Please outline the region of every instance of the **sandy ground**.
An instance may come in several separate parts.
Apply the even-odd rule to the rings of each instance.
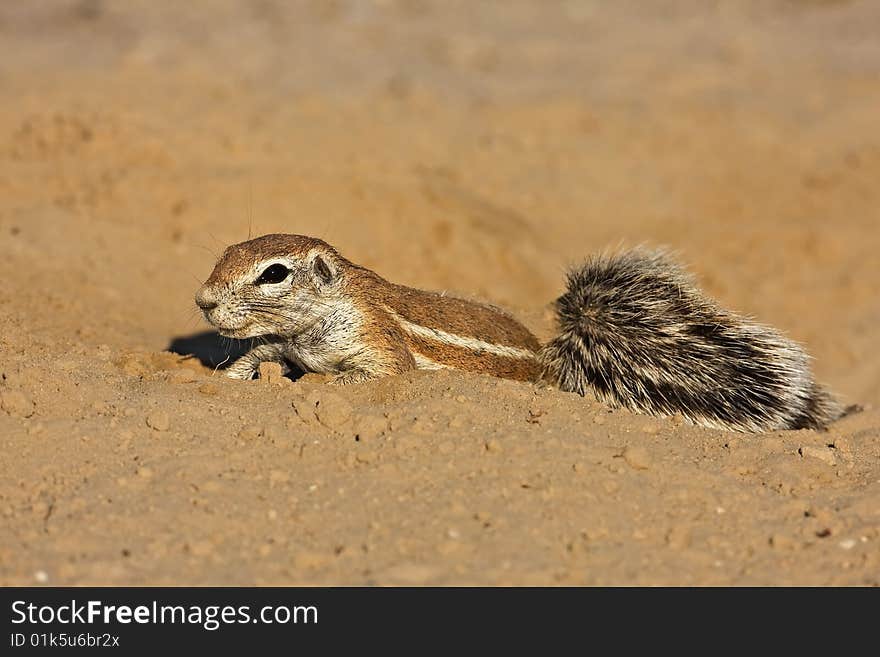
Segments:
[[[4,2],[0,19],[0,584],[720,584],[877,585],[880,581],[880,267],[880,6],[875,2],[447,2],[423,0],[277,2]],[[863,410],[823,432],[724,433],[604,408],[592,400],[534,386],[454,373],[419,373],[346,388],[327,387],[321,380],[232,382],[212,370],[225,356],[193,305],[192,296],[225,245],[265,232],[297,232],[323,237],[349,257],[397,282],[481,296],[516,311],[543,338],[552,332],[548,303],[560,292],[565,266],[590,253],[621,244],[665,244],[679,251],[708,291],[725,304],[777,326],[809,347],[820,379]]]

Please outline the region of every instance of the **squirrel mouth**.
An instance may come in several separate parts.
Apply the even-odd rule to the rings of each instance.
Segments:
[[[233,328],[220,326],[216,327],[219,334],[224,337],[235,339],[244,339],[254,337],[259,334],[253,334],[248,330],[250,326],[246,325],[245,326]]]

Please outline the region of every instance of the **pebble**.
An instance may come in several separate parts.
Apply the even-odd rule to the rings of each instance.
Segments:
[[[646,423],[641,428],[642,432],[648,435],[655,435],[659,433],[662,429],[662,425],[658,422],[654,422]]]
[[[170,426],[170,418],[167,412],[157,411],[147,416],[146,421],[147,426],[148,426],[156,431],[163,432],[169,430]]]
[[[34,579],[37,583],[42,584],[46,584],[49,580],[49,576],[47,572],[43,570],[39,570],[34,573]]]
[[[473,514],[473,518],[478,521],[487,524],[491,521],[492,517],[491,513],[487,511],[479,511]]]
[[[259,367],[259,374],[260,380],[268,384],[281,383],[283,378],[283,368],[279,363],[271,362],[262,362]]]
[[[377,454],[373,451],[362,451],[355,455],[356,461],[365,464],[374,463],[377,458]]]
[[[794,541],[789,537],[785,535],[776,533],[772,535],[769,540],[771,546],[777,549],[792,549],[795,545]]]
[[[450,429],[460,429],[466,427],[469,421],[462,415],[456,415],[451,418],[447,424]]]
[[[856,546],[856,539],[846,539],[841,541],[838,544],[842,549],[849,550]]]
[[[35,410],[33,401],[23,393],[17,390],[3,390],[0,394],[0,407],[10,415],[13,416],[26,418],[30,417],[34,414]]]
[[[832,450],[826,447],[808,446],[804,446],[797,451],[805,458],[814,458],[822,461],[830,465],[836,465],[836,458]]]
[[[249,425],[244,427],[238,432],[237,437],[243,440],[253,440],[263,435],[264,431],[262,427],[255,425]]]
[[[652,461],[648,452],[644,447],[634,446],[627,446],[623,451],[621,455],[627,464],[634,469],[639,470],[645,470],[651,467]]]
[[[501,452],[502,449],[501,444],[497,439],[491,439],[485,442],[484,447],[487,452],[496,453]]]

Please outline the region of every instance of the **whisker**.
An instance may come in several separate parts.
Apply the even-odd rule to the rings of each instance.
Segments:
[[[227,353],[227,357],[222,361],[216,365],[212,372],[212,377],[216,374],[220,367],[225,364],[229,360],[231,356],[230,357]]]

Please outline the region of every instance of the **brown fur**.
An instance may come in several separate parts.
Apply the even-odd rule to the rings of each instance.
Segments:
[[[494,344],[525,349],[536,352],[540,347],[537,339],[523,326],[502,309],[486,304],[397,285],[389,284],[384,290],[380,290],[378,295],[391,308],[409,322],[429,328],[439,329],[460,336],[478,338]]]
[[[374,354],[373,360],[378,364],[382,363],[383,374],[397,374],[416,369],[416,365],[413,355],[408,349],[405,335],[398,323],[391,318],[384,310],[378,309],[371,303],[357,303],[364,319],[363,336],[364,342]]]
[[[345,259],[338,255],[333,247],[320,239],[297,235],[279,234],[269,234],[242,243],[231,245],[224,251],[204,286],[221,284],[248,269],[255,263],[270,258],[290,255],[305,256],[310,250],[318,248],[332,254],[337,258],[347,263]]]
[[[536,356],[540,346],[537,338],[502,309],[482,303],[393,284],[372,271],[349,262],[337,254],[336,261],[344,272],[346,286],[368,320],[369,330],[365,332],[371,342],[382,343],[381,351],[393,351],[401,371],[416,368],[411,352],[415,352],[439,364],[461,370],[526,381],[538,380],[541,369]],[[386,306],[411,323],[463,337],[477,339],[503,346],[519,348],[535,353],[535,359],[523,359],[501,356],[406,334],[392,315],[387,312]]]
[[[485,352],[480,352],[416,336],[406,335],[405,339],[410,351],[421,355],[439,364],[455,369],[523,381],[536,381],[541,373],[541,366],[538,359],[512,358]]]

